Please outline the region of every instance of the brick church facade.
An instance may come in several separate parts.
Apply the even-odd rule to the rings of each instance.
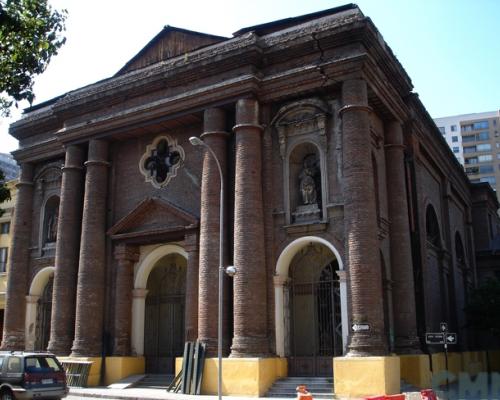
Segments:
[[[338,8],[243,29],[230,39],[167,27],[116,75],[28,109],[22,119],[11,126],[11,134],[21,142],[14,156],[22,168],[18,191],[2,345],[3,349],[47,349],[61,356],[101,358],[143,358],[146,373],[173,372],[175,357],[182,356],[183,342],[197,339],[207,344],[208,357],[215,357],[217,342],[217,291],[220,187],[218,169],[211,154],[189,143],[190,136],[199,136],[212,149],[220,163],[225,185],[224,264],[237,266],[235,278],[225,277],[224,318],[224,357],[248,359],[286,359],[289,375],[332,375],[334,357],[360,358],[440,351],[425,345],[424,333],[438,330],[440,322],[448,322],[450,331],[459,332],[457,350],[466,350],[475,344],[464,326],[463,308],[475,275],[471,188],[467,178],[415,93],[411,81],[369,18],[352,4]]]

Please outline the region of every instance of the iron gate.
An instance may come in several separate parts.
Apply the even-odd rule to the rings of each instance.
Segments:
[[[338,267],[337,261],[328,264],[322,269],[301,265],[292,270],[291,301],[291,353],[289,360],[290,376],[332,376],[333,358],[342,354],[342,336],[339,281],[335,271]],[[309,274],[298,274],[296,268],[307,268],[312,272]]]
[[[175,370],[175,357],[182,356],[184,343],[185,282],[185,268],[175,264],[171,264],[167,266],[158,266],[154,268],[148,280],[148,294],[146,299],[145,316],[145,338],[144,351],[146,362],[146,373],[174,374]]]
[[[47,348],[50,336],[51,311],[52,307],[53,278],[54,277],[50,277],[45,287],[41,297],[37,300],[37,309],[35,337],[35,351],[45,351]]]

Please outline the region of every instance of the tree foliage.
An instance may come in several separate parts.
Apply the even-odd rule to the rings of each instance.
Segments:
[[[33,92],[34,76],[43,72],[46,68],[52,56],[56,55],[61,46],[65,43],[65,37],[61,36],[65,28],[66,11],[53,10],[46,0],[0,0],[0,113],[4,116],[9,116],[9,109],[13,104],[17,105],[20,100],[27,100],[31,104],[35,97]]]
[[[500,281],[492,279],[489,279],[477,288],[472,291],[466,310],[469,326],[476,329],[489,332],[495,335],[500,335]]]
[[[10,192],[5,183],[5,178],[4,174],[2,170],[0,170],[0,203],[2,203],[5,201],[10,200]],[[4,212],[4,210],[0,209],[0,216],[2,216]]]

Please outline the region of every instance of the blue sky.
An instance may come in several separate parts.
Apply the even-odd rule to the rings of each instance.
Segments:
[[[500,0],[398,0],[357,0],[358,4],[365,15],[371,18],[407,72],[429,113],[434,117],[495,110],[500,108]],[[37,103],[113,75],[167,24],[197,31],[227,36],[243,27],[317,11],[345,4],[345,1],[305,0],[196,0],[138,0],[48,0],[56,8],[66,8],[69,13],[67,24],[67,44],[52,61],[47,71],[36,79],[35,91]],[[14,112],[12,120],[0,119],[0,152],[13,151],[18,144],[7,135],[8,124],[19,117],[19,112]]]

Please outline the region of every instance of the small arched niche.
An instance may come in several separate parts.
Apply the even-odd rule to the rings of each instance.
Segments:
[[[300,223],[321,220],[322,198],[320,157],[319,150],[315,145],[309,142],[305,142],[296,146],[291,152],[288,160],[289,172],[289,194],[291,214],[293,223]]]
[[[326,103],[319,99],[304,99],[286,105],[281,108],[273,119],[272,125],[277,131],[279,138],[280,154],[283,162],[284,208],[286,225],[323,222],[326,220],[326,205],[328,201],[327,158],[328,141],[327,136],[327,128],[330,115]]]
[[[44,247],[54,246],[57,239],[57,232],[59,212],[59,207],[60,201],[59,196],[54,195],[47,199],[44,207],[43,216],[42,242]]]

